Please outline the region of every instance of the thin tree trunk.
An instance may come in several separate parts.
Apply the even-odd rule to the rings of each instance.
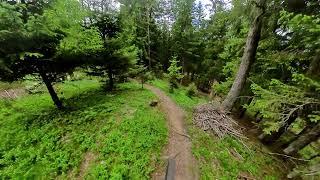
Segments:
[[[141,79],[142,90],[143,88],[144,90],[144,84],[145,80],[143,76]]]
[[[226,98],[223,102],[222,105],[222,109],[225,111],[230,112],[233,107],[237,99],[245,85],[246,80],[250,70],[252,64],[254,63],[256,52],[260,38],[261,34],[262,23],[264,11],[265,3],[266,5],[266,0],[259,0],[256,6],[257,12],[258,10],[258,14],[255,18],[252,25],[251,26],[249,31],[245,48],[244,53],[242,57],[240,66],[238,72],[231,88]]]
[[[284,134],[289,126],[295,121],[298,116],[298,115],[299,114],[295,113],[291,115],[284,125],[281,126],[278,131],[273,133],[269,135],[270,134],[264,134],[264,133],[259,136],[259,139],[265,144],[270,144],[274,142],[280,138],[282,134]]]
[[[109,83],[108,90],[111,91],[113,90],[114,84],[113,77],[112,68],[110,67],[108,67],[108,73]]]
[[[191,77],[191,81],[194,81],[195,77],[194,79],[195,75],[195,71],[192,71]]]
[[[247,108],[245,108],[242,106],[240,106],[239,110],[240,108],[239,113],[239,117],[237,118],[242,119],[244,117],[247,110]],[[253,101],[253,97],[251,97],[247,100],[249,101],[245,104],[249,104]]]
[[[307,75],[316,77],[319,76],[320,76],[320,50],[314,57],[309,66],[309,68],[307,74]]]
[[[320,123],[317,123],[311,130],[306,132],[299,137],[294,141],[286,148],[284,149],[284,153],[288,155],[293,155],[297,153],[298,153],[298,151],[302,149],[311,143],[317,140],[320,136]]]
[[[152,66],[151,62],[152,64],[151,59],[151,50],[150,43],[151,45],[150,34],[150,19],[151,19],[150,15],[151,17],[150,8],[149,6],[147,11],[148,15],[147,13],[148,17],[148,21],[147,24],[148,22],[147,28],[148,44],[148,53],[149,65],[149,69],[150,71]]]
[[[40,76],[42,77],[43,81],[45,84],[52,99],[54,103],[58,109],[63,109],[63,105],[56,93],[51,83],[51,82],[47,76],[46,73],[42,72],[40,72]]]

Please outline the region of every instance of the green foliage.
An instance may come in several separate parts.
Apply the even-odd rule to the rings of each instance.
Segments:
[[[243,146],[243,144],[237,140],[229,137],[220,140],[210,135],[204,133],[200,130],[195,128],[191,128],[192,137],[194,138],[193,143],[193,152],[195,156],[199,161],[200,167],[201,179],[213,179],[217,178],[222,179],[236,179],[240,173],[248,174],[253,177],[262,179],[266,177],[266,175],[275,179],[280,179],[284,175],[277,170],[282,166],[274,164],[274,160],[271,156],[267,156],[255,149],[254,144],[250,144],[249,149]],[[237,157],[237,152],[241,156]],[[250,142],[246,142],[247,144]]]
[[[267,134],[273,131],[277,131],[281,124],[287,119],[291,112],[295,110],[297,111],[301,109],[305,106],[311,103],[319,103],[317,99],[315,99],[308,97],[304,90],[305,89],[300,88],[304,86],[299,87],[287,85],[283,83],[278,80],[273,79],[270,83],[267,90],[256,84],[252,84],[251,87],[252,90],[255,95],[253,102],[247,107],[250,111],[256,112],[260,112],[264,118],[269,119],[265,123],[266,128],[264,130]],[[302,76],[296,75],[297,78]],[[295,79],[298,81],[298,78]],[[312,115],[309,117],[313,117]]]
[[[103,42],[96,28],[82,28],[82,22],[88,14],[81,6],[80,3],[74,0],[68,1],[63,0],[59,0],[54,3],[52,7],[44,12],[44,16],[48,22],[47,25],[51,30],[56,31],[62,31],[66,36],[61,42],[58,48],[60,55],[67,55],[67,54],[75,56],[79,55],[93,55],[101,50],[103,46]]]
[[[178,86],[178,81],[184,77],[184,76],[185,75],[181,74],[181,71],[182,67],[180,66],[178,66],[179,61],[178,61],[176,56],[174,56],[170,61],[170,67],[168,69],[168,75],[167,75],[169,79],[170,87],[169,85],[170,89],[170,92],[173,92],[174,88],[177,88]]]
[[[151,72],[147,71],[147,67],[146,67],[142,65],[136,65],[135,67],[130,70],[130,72],[129,72],[131,77],[136,77],[141,81],[142,89],[144,85],[144,83],[145,83],[150,80],[153,80],[154,78],[153,74]]]
[[[314,37],[318,37],[320,34],[320,27],[319,23],[320,21],[320,17],[318,16],[313,16],[301,14],[290,13],[286,11],[283,11],[279,14],[281,14],[280,22],[283,27],[290,31],[294,32],[293,37],[293,39],[291,39],[292,44],[291,47],[294,48],[299,48],[304,47],[302,48],[310,49],[319,48],[320,40],[318,39],[314,39]]]
[[[186,95],[190,97],[192,97],[196,95],[197,93],[197,88],[195,84],[193,83],[189,84],[189,86],[187,88],[187,90]]]
[[[54,81],[61,78],[61,75],[84,63],[81,56],[95,55],[102,47],[102,42],[96,29],[87,29],[82,27],[82,23],[87,14],[78,1],[74,0],[68,1],[64,0],[60,0],[49,3],[51,5],[39,12],[34,12],[29,3],[25,4],[24,3],[10,4],[2,1],[0,8],[1,24],[8,26],[0,29],[1,44],[5,47],[0,50],[1,57],[0,62],[2,69],[0,75],[2,80],[15,80],[23,77],[28,74],[39,73],[39,69],[51,77],[50,81]]]
[[[216,95],[221,96],[225,96],[228,92],[228,91],[231,87],[233,83],[233,79],[230,78],[226,81],[222,82],[213,84],[212,87],[212,88],[214,91]]]
[[[182,86],[177,89],[172,94],[170,91],[169,87],[168,80],[165,80],[156,79],[151,81],[151,83],[155,86],[159,88],[168,94],[177,104],[191,112],[193,107],[198,104],[203,103],[207,102],[206,101],[204,98],[196,97],[190,97],[186,96],[187,92],[187,88],[186,88]]]
[[[58,111],[53,107],[49,96],[44,94],[29,95],[11,102],[0,102],[0,136],[2,140],[0,144],[0,178],[30,178],[34,179],[67,177],[71,174],[75,179],[86,152],[92,152],[99,162],[91,162],[90,169],[86,170],[87,177],[111,178],[120,178],[147,179],[154,168],[161,149],[166,142],[167,132],[164,117],[159,111],[148,106],[148,100],[154,99],[154,95],[148,91],[140,89],[138,84],[132,83],[127,83],[120,86],[119,91],[114,94],[107,94],[100,90],[100,84],[95,80],[81,80],[83,81],[66,82],[62,84],[57,84],[56,88],[62,93],[68,105],[73,108],[65,111]]]
[[[92,28],[90,29],[79,29],[71,30],[70,35],[62,40],[59,47],[59,52],[62,56],[65,55],[76,55],[76,56],[80,54],[84,56],[90,56],[94,55],[99,52],[100,52],[103,47],[103,42],[100,37],[97,29]]]

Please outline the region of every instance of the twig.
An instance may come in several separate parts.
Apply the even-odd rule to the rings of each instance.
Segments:
[[[297,158],[287,155],[278,153],[274,153],[268,152],[268,154],[272,155],[276,155],[285,157],[296,160],[307,162],[311,161],[306,159]],[[262,152],[267,153],[267,152],[262,151]]]
[[[188,135],[181,133],[177,132],[176,130],[172,129],[174,133],[176,133],[177,134],[188,138],[190,139],[192,138]]]

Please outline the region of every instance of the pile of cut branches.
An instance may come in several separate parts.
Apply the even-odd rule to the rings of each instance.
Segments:
[[[209,131],[212,132],[220,138],[222,138],[227,135],[229,135],[238,138],[245,138],[245,137],[242,133],[243,128],[234,120],[216,107],[211,104],[206,104],[198,106],[194,109],[194,114],[193,121],[195,125],[196,125],[205,131]]]

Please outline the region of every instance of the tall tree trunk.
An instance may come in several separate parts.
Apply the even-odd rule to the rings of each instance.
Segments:
[[[43,81],[45,84],[52,99],[54,103],[58,109],[63,109],[63,105],[56,93],[52,85],[52,84],[47,75],[45,72],[41,71],[40,74],[41,78],[42,76]]]
[[[150,35],[150,22],[151,16],[150,18],[151,14],[150,7],[148,7],[147,12],[148,17],[148,21],[147,24],[148,22],[147,28],[148,44],[148,55],[149,65],[149,69],[150,71],[152,67],[151,56],[151,48],[150,46],[151,42],[150,38],[151,40]]]
[[[282,134],[284,134],[289,126],[295,121],[298,116],[298,114],[297,113],[293,113],[286,122],[286,123],[281,126],[278,131],[273,133],[269,135],[270,134],[264,134],[264,133],[259,136],[259,139],[265,144],[270,144],[274,142],[280,138]]]
[[[320,123],[317,123],[311,130],[306,132],[299,137],[294,141],[286,148],[284,149],[284,153],[288,155],[292,155],[296,154],[299,150],[303,149],[304,147],[317,140],[320,136]]]
[[[108,90],[111,91],[112,91],[114,86],[113,76],[112,69],[111,67],[108,67],[108,77],[109,79],[108,83],[109,81]]]
[[[244,53],[242,57],[240,66],[238,72],[231,88],[226,98],[223,102],[222,105],[222,109],[225,111],[230,112],[233,107],[237,99],[245,85],[246,80],[250,70],[252,64],[254,63],[256,52],[260,38],[261,34],[262,23],[266,0],[258,0],[256,7],[258,14],[255,18],[252,25],[251,26],[249,31],[245,48]]]

